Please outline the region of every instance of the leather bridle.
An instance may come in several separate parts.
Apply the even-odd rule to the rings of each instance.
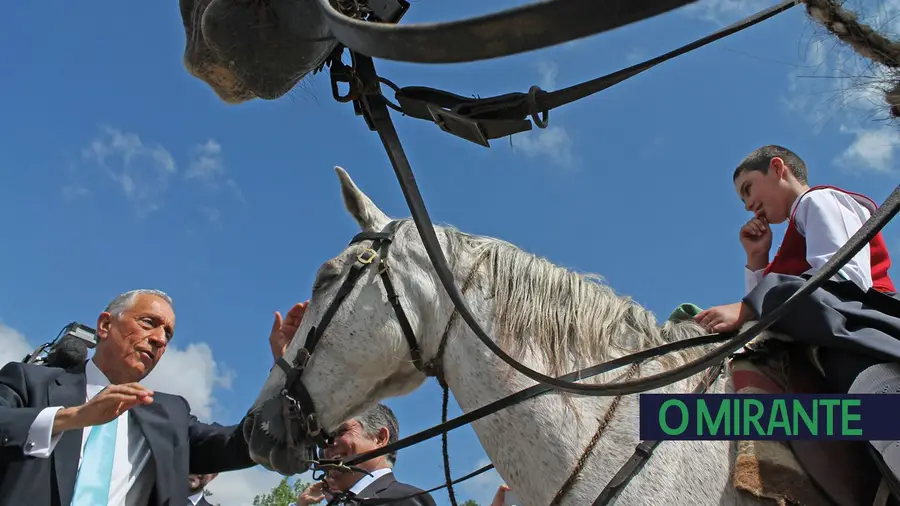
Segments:
[[[361,52],[371,47],[367,54],[410,61],[468,61],[525,51],[573,38],[621,26],[691,2],[683,0],[634,1],[632,10],[622,6],[619,19],[609,22],[594,13],[600,0],[553,0],[445,27],[461,32],[477,33],[473,26],[512,25],[514,17],[527,18],[542,9],[544,17],[534,21],[539,28],[535,40],[516,39],[506,44],[502,36],[488,45],[467,41],[460,55],[436,54],[433,47],[458,47],[453,44],[429,45],[400,43],[420,37],[432,43],[440,39],[436,24],[429,27],[394,27],[408,4],[402,0],[392,1],[402,6],[381,9],[391,13],[380,23],[368,23],[343,17],[332,7],[333,0],[319,0],[331,29],[342,42],[329,62],[335,100],[353,103],[354,109],[381,138],[426,251],[455,309],[451,319],[459,314],[480,341],[510,367],[539,383],[446,422],[446,408],[441,424],[378,449],[338,462],[317,461],[318,469],[330,466],[346,468],[441,435],[445,438],[449,431],[552,390],[590,396],[618,396],[634,394],[662,387],[706,371],[694,393],[702,393],[721,374],[726,360],[783,316],[797,303],[831,278],[900,211],[900,185],[850,239],[782,305],[740,333],[711,334],[653,348],[555,378],[538,373],[509,356],[490,339],[470,311],[446,261],[390,115],[389,108],[416,118],[432,120],[446,132],[487,147],[489,140],[532,129],[529,120],[545,129],[549,110],[597,93],[670,59],[747,28],[796,5],[801,0],[787,0],[702,39],[655,58],[588,82],[550,93],[533,86],[527,94],[515,93],[483,99],[471,99],[424,87],[399,88],[377,75],[372,58]],[[351,244],[367,240],[374,242],[358,256],[318,325],[312,328],[292,364],[282,358],[275,361],[287,376],[282,392],[289,445],[295,441],[290,428],[294,419],[300,423],[306,435],[323,448],[334,438],[320,425],[314,403],[300,378],[334,314],[365,270],[381,256],[379,273],[410,350],[415,367],[429,376],[437,376],[448,395],[436,359],[423,364],[418,344],[384,264],[398,222],[390,222],[381,232],[363,232],[354,237]],[[675,351],[728,341],[694,361],[653,376],[614,383],[585,385],[580,380]],[[594,502],[595,506],[609,504],[652,455],[659,441],[643,441]],[[589,16],[567,16],[577,25],[568,36],[554,20],[566,7],[594,9]],[[447,484],[409,497],[448,487],[453,504],[452,485],[491,469],[491,464],[455,481],[450,479],[445,443],[444,452]],[[380,84],[393,86],[399,106],[388,101],[381,93]],[[339,62],[345,46],[351,47],[352,68]],[[343,97],[336,92],[339,81],[351,83],[351,91]],[[383,505],[406,498],[362,502]],[[370,0],[370,3],[392,4],[391,0]]]
[[[313,400],[301,378],[317,346],[339,308],[347,296],[351,293],[357,282],[369,267],[375,264],[378,257],[379,274],[384,285],[388,302],[391,304],[408,345],[414,366],[428,375],[434,375],[431,363],[424,364],[415,334],[404,311],[388,272],[386,259],[399,222],[393,220],[380,231],[365,231],[358,234],[350,241],[350,245],[372,240],[372,244],[357,255],[347,274],[317,325],[313,326],[308,333],[303,347],[299,349],[291,365],[281,356],[276,361],[276,365],[280,367],[286,375],[285,382],[280,394],[288,407],[285,413],[285,427],[293,427],[292,421],[298,421],[305,431],[305,435],[324,448],[330,445],[334,438],[322,427]],[[288,441],[296,440],[289,431]]]

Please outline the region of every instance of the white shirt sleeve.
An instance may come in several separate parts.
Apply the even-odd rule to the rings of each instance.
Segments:
[[[765,269],[761,269],[754,271],[751,270],[745,266],[744,270],[745,272],[745,280],[746,294],[753,290],[762,278]]]
[[[39,458],[48,458],[59,441],[62,435],[62,432],[52,436],[52,431],[56,413],[62,406],[48,407],[41,410],[30,427],[25,447],[23,451],[24,455]]]
[[[870,216],[869,210],[850,195],[830,189],[811,191],[798,204],[795,215],[795,223],[800,233],[806,237],[807,261],[812,268],[806,274],[814,274],[839,250]],[[872,287],[870,250],[867,244],[854,257],[848,261],[832,279],[851,280],[865,291]]]

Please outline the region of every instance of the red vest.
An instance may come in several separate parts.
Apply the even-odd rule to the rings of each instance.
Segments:
[[[794,219],[795,209],[791,216],[785,235],[773,261],[766,268],[763,274],[776,273],[799,276],[812,268],[806,258],[806,240],[796,227]],[[881,292],[896,292],[888,273],[891,263],[889,254],[881,231],[871,241],[869,245],[871,264],[871,273],[874,289]],[[828,188],[850,195],[873,213],[878,206],[868,197],[831,186],[815,186],[805,193],[819,189]]]

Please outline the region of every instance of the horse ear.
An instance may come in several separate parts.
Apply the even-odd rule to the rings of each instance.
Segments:
[[[363,231],[374,230],[380,230],[390,222],[390,218],[377,207],[368,196],[363,193],[355,184],[348,174],[342,167],[336,166],[335,169],[340,180],[342,195],[346,209],[357,222]]]

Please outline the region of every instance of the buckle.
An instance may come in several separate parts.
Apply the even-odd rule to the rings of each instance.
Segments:
[[[485,147],[490,147],[487,136],[478,121],[440,107],[431,103],[427,103],[426,106],[433,119],[434,123],[438,125],[444,131],[454,135]]]
[[[306,419],[307,427],[307,432],[309,436],[316,436],[320,434],[322,430],[322,428],[318,421],[317,415],[313,413],[307,416],[307,421]]]
[[[358,261],[363,264],[368,264],[372,263],[377,256],[377,252],[370,248],[367,248],[356,257]]]
[[[398,23],[408,10],[410,5],[408,1],[404,0],[370,0],[365,3],[380,22],[394,24]]]
[[[309,362],[311,355],[308,349],[302,347],[298,352],[294,360],[294,365],[295,369],[302,371],[306,368]]]

